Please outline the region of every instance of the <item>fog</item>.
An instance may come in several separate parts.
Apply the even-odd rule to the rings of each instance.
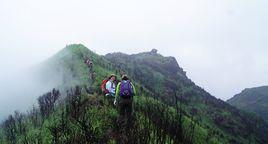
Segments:
[[[244,88],[267,85],[268,61],[267,57],[268,17],[268,1],[262,0],[185,0],[150,0],[144,1],[140,0],[132,1],[116,0],[112,1],[108,0],[89,1],[83,0],[59,0],[55,1],[49,0],[44,1],[30,0],[0,0],[0,64],[1,68],[0,79],[0,117],[7,114],[16,109],[26,109],[36,102],[36,97],[45,89],[33,90],[36,81],[26,76],[28,69],[50,57],[66,45],[72,43],[81,43],[99,54],[104,54],[118,51],[130,54],[146,51],[156,48],[163,55],[176,57],[181,67],[187,72],[187,76],[200,86],[218,98],[225,100],[240,92]]]
[[[26,71],[20,70],[20,71],[6,73],[3,78],[3,74],[2,76],[0,85],[1,89],[0,103],[1,101],[0,116],[0,120],[1,120],[6,117],[7,117],[8,114],[12,114],[15,110],[19,110],[21,112],[27,112],[27,110],[32,110],[30,109],[34,106],[38,106],[37,103],[37,97],[38,97],[52,89],[57,84],[55,81],[54,85],[49,85],[46,83],[42,84],[33,74],[31,71]]]

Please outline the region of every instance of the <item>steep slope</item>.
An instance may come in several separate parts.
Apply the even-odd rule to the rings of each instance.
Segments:
[[[227,100],[228,103],[240,109],[244,110],[248,112],[252,112],[257,114],[266,120],[268,120],[268,86],[264,86],[260,87],[250,88],[245,89],[240,93],[231,98],[232,99]]]
[[[99,83],[104,77],[113,72],[119,71],[112,67],[112,63],[93,53],[82,45],[69,45],[63,50],[35,69],[42,74],[46,74],[46,78],[42,77],[45,82],[59,78],[59,82],[57,86],[63,92],[60,96],[58,92],[54,90],[43,95],[38,98],[39,108],[34,107],[29,113],[25,115],[18,112],[9,116],[7,120],[1,125],[0,132],[0,143],[29,143],[31,142],[40,143],[113,143],[122,141],[125,143],[133,143],[134,139],[138,143],[206,143],[216,143],[218,142],[212,134],[208,140],[208,131],[197,124],[190,117],[183,115],[179,115],[175,108],[165,105],[161,102],[148,97],[150,94],[143,92],[139,92],[139,98],[135,99],[135,112],[133,125],[122,126],[118,124],[117,120],[118,116],[116,108],[108,104],[108,101],[98,94],[99,87]],[[93,71],[89,71],[89,69],[83,61],[88,57],[93,61],[94,65]],[[75,85],[79,85],[83,87],[90,87],[96,92],[93,94],[87,94],[84,88],[79,87],[68,89]],[[129,126],[132,128],[129,130]]]
[[[35,77],[44,83],[52,84],[56,85],[54,87],[68,88],[77,85],[82,85],[88,83],[89,81],[87,74],[87,69],[86,65],[83,64],[84,58],[92,51],[90,51],[82,45],[78,44],[79,45],[68,45],[62,50],[53,56],[51,58],[35,67],[35,73],[36,73]]]
[[[186,77],[186,73],[179,66],[174,57],[164,57],[152,51],[138,54],[129,55],[118,53],[107,54],[105,57],[109,60],[114,63],[117,68],[125,70],[127,74],[131,75],[134,79],[140,83],[147,89],[152,92],[153,96],[174,107],[174,98],[176,94],[183,103],[185,105],[183,106],[185,114],[190,116],[194,116],[195,118],[202,126],[212,130],[214,134],[218,135],[221,141],[228,140],[224,143],[245,143],[250,139],[259,143],[265,143],[267,140],[268,125],[263,120],[249,115],[231,106],[223,101],[212,96],[201,88],[195,85],[191,80]],[[258,121],[257,126],[255,121]]]
[[[78,85],[81,86],[92,86],[92,84],[99,84],[94,81],[100,80],[107,76],[111,72],[109,67],[110,63],[105,59],[91,51],[82,44],[72,44],[67,46],[56,54],[47,60],[35,67],[35,75],[36,79],[39,79],[42,83],[46,83],[49,85],[53,85],[53,87],[59,88],[63,91],[71,88]],[[88,57],[94,65],[94,71],[90,72],[89,71],[88,67],[85,63],[85,59],[87,59]],[[98,74],[95,73],[97,70]]]
[[[0,131],[0,142],[4,143],[13,138],[22,141],[31,141],[46,143],[85,143],[113,143],[120,139],[125,139],[129,140],[138,138],[139,142],[156,143],[232,143],[236,144],[243,143],[256,143],[263,144],[267,142],[268,125],[260,119],[245,113],[214,97],[193,83],[186,75],[182,68],[180,68],[175,58],[171,57],[163,57],[155,51],[131,55],[120,53],[107,54],[106,56],[100,56],[94,53],[81,44],[68,45],[68,46],[47,61],[39,65],[36,69],[38,75],[44,83],[55,84],[55,87],[59,88],[62,94],[61,99],[57,101],[46,117],[42,116],[41,109],[35,108],[27,115],[23,119],[26,129],[20,133],[19,124],[16,119],[17,115],[9,117]],[[116,121],[117,113],[115,108],[107,103],[107,101],[100,96],[99,86],[102,79],[113,72],[117,75],[124,73],[128,74],[136,86],[139,97],[135,98],[136,114],[135,127],[132,132],[133,137],[128,138],[117,132],[122,130],[116,126]],[[84,62],[87,57],[93,62],[93,70],[89,71],[89,69]],[[87,94],[84,90],[89,90],[94,92],[94,94]],[[81,88],[72,89],[77,85],[81,86]],[[6,132],[11,132],[8,136]],[[8,131],[10,127],[12,131]],[[43,96],[50,95],[49,93]]]

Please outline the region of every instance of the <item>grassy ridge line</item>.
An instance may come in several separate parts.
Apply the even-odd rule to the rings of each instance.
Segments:
[[[58,125],[60,118],[60,114],[61,108],[60,107],[56,108],[54,113],[48,118],[43,121],[41,128],[37,128],[33,126],[35,125],[31,123],[29,118],[25,121],[30,123],[27,124],[29,125],[28,130],[26,135],[30,141],[36,141],[36,138],[42,139],[42,142],[51,142],[52,136],[48,128],[53,126]],[[79,81],[79,79],[85,79],[86,75],[87,75],[86,68],[82,63],[84,59],[80,58],[85,56],[80,55],[79,57],[69,55],[68,52],[60,52],[60,53],[52,58],[49,62],[51,64],[55,66],[62,66],[68,68],[71,66],[74,66],[72,67],[78,71],[74,71],[74,73],[81,73],[83,70],[82,75],[78,75],[75,80],[71,82],[69,81],[72,85],[77,84],[77,80],[80,84],[85,84],[88,82],[84,81]],[[67,48],[77,55],[81,54],[82,51],[82,53],[91,57],[95,63],[100,63],[100,61],[104,61],[104,66],[110,63],[106,61],[98,56],[91,53],[82,46],[78,49],[77,50],[77,45],[72,45]],[[112,69],[108,70],[103,67],[99,65],[95,65],[94,70],[98,73],[96,81],[100,81],[103,77],[112,72],[114,72]],[[100,124],[98,123],[99,124],[94,124],[94,129],[98,128]],[[93,84],[97,87],[95,88],[98,89],[98,84],[97,82]],[[92,115],[96,115],[98,113],[93,111]],[[18,136],[19,141],[23,139]],[[109,115],[111,113],[109,112],[105,114]],[[72,126],[70,127],[72,127],[76,130],[78,129]],[[39,116],[39,121],[42,121],[40,117]],[[99,120],[92,120],[96,122]],[[61,56],[58,55],[61,54]],[[110,112],[113,113],[115,112]]]
[[[181,95],[183,96],[184,110],[189,115],[194,115],[201,125],[211,130],[214,135],[218,135],[219,138],[227,143],[248,143],[249,140],[252,143],[265,143],[268,139],[262,134],[268,132],[268,126],[262,121],[258,119],[231,106],[223,101],[212,96],[203,89],[197,86],[189,79],[185,76],[185,72],[181,69],[172,68],[172,64],[176,68],[176,62],[169,57],[164,57],[158,54],[153,54],[149,52],[131,55],[119,53],[108,54],[105,56],[108,60],[121,64],[116,67],[123,67],[135,81],[143,84],[143,86],[153,93],[153,96],[158,97],[163,102],[172,106],[174,101],[172,97],[174,94],[174,89]],[[253,121],[259,121],[258,125],[263,125],[261,126],[255,126]],[[251,127],[255,127],[253,131]],[[193,110],[196,113],[192,113]],[[173,72],[177,71],[177,73]]]
[[[107,56],[103,57],[97,55],[92,52],[92,57],[95,57],[96,59],[94,67],[95,71],[98,75],[96,81],[100,81],[106,76],[111,73],[118,71],[115,69],[123,69],[135,80],[135,84],[140,88],[141,87],[150,93],[149,94],[155,95],[155,93],[163,93],[164,83],[167,79],[164,79],[164,74],[170,75],[163,71],[158,67],[154,65],[153,66],[147,65],[147,66],[142,63],[135,63],[135,56],[137,56],[140,60],[144,59],[144,56],[154,59],[156,58],[157,62],[163,62],[164,64],[168,64],[164,61],[169,61],[169,58],[163,61],[163,59],[158,56],[153,55],[153,56],[147,53],[134,55],[131,55],[130,60],[127,55],[121,53],[116,57],[120,60],[113,60],[109,59],[109,61],[106,60]],[[180,76],[179,81],[183,91],[188,95],[187,97],[192,99],[188,99],[188,103],[184,103],[184,111],[190,115],[192,108],[199,109],[203,112],[208,112],[213,110],[207,105],[203,105],[203,109],[197,106],[199,102],[204,102],[200,95],[203,95],[203,93],[198,91],[198,92],[194,91],[196,88],[196,86],[192,86],[190,81],[185,79],[186,77]],[[200,113],[201,117],[205,120],[207,119],[206,123],[201,124],[204,126],[209,126],[209,129],[212,129],[213,133],[217,134],[221,141],[225,141],[227,139],[232,140],[236,139],[236,142],[246,143],[246,139],[239,136],[235,137],[227,131],[225,127],[222,127],[215,124],[212,118],[208,119],[206,113]],[[231,115],[225,115],[225,117],[236,123],[237,122],[241,121],[239,117],[234,117]],[[136,77],[137,71],[135,74],[135,69],[141,67],[142,76]],[[148,76],[148,75],[152,74],[151,80],[157,80],[155,81],[150,81],[150,79],[140,79]],[[171,97],[169,95],[163,96],[162,94],[162,100],[167,100]],[[216,110],[219,110],[219,106],[215,105],[220,103],[214,103],[214,100],[212,101],[215,106]],[[144,85],[146,83],[154,87],[153,89]],[[98,87],[99,83],[94,83],[95,86]],[[171,77],[166,78],[170,81],[172,81]],[[86,48],[82,46],[81,48],[86,49],[91,52],[91,51]],[[126,62],[124,58],[128,59],[127,62],[128,64],[124,63]],[[73,49],[77,51],[75,44]],[[224,112],[226,110],[222,109],[220,110]],[[242,125],[242,123],[237,123],[238,125]],[[180,75],[184,75],[182,71]],[[161,73],[155,71],[159,70]],[[244,126],[239,126],[240,128]]]
[[[60,52],[51,59],[49,61],[51,65],[54,65],[56,71],[62,69],[62,73],[56,73],[61,76],[63,74],[62,79],[66,81],[58,87],[67,87],[63,90],[65,90],[76,85],[85,85],[92,86],[96,92],[99,90],[99,82],[110,73],[116,73],[118,76],[118,69],[125,69],[124,64],[113,62],[115,61],[108,61],[105,57],[99,56],[88,49],[82,45],[78,44],[79,45],[70,45],[65,49],[61,52]],[[140,95],[150,95],[156,97],[155,93],[160,93],[164,90],[163,84],[166,80],[164,79],[164,75],[159,72],[155,72],[156,70],[141,65],[148,73],[152,72],[154,78],[152,78],[159,82],[152,82],[155,88],[151,89],[147,87],[143,87],[145,83],[149,82],[149,80],[138,80],[134,73],[136,65],[135,64],[126,68],[127,72],[134,80],[136,87],[139,89]],[[194,135],[195,142],[198,143],[197,139],[198,140],[204,143],[203,135],[210,135],[210,141],[214,141],[216,143],[229,143],[229,140],[234,138],[241,143],[246,143],[245,139],[238,136],[236,137],[230,136],[227,131],[222,131],[219,127],[214,124],[212,120],[204,116],[203,118],[207,124],[205,125],[199,123],[195,123],[208,132],[200,132],[201,134],[196,136],[202,136],[198,138]],[[89,56],[93,60],[94,66],[94,72],[96,73],[96,77],[92,85],[89,85],[88,73],[87,68],[83,62],[85,57]],[[195,95],[192,103],[184,104],[183,109],[186,115],[186,124],[187,124],[188,119],[192,120],[190,117],[191,107],[188,105],[193,106],[197,105],[199,106],[195,108],[200,108],[204,107],[203,111],[209,108],[205,105],[201,106],[194,102],[200,101],[198,95],[189,93],[189,95]],[[190,87],[184,87],[184,91],[190,92],[195,88],[188,86]],[[218,133],[211,133],[211,129],[216,130]],[[160,91],[159,92],[151,91],[156,89]],[[67,77],[72,74],[71,78]],[[156,80],[155,77],[160,78]],[[210,126],[208,129],[206,125]],[[169,98],[164,96],[163,98]],[[223,114],[227,116],[229,114]],[[188,124],[192,123],[190,121]]]

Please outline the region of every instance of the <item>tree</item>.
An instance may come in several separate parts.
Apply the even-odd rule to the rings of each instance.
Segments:
[[[7,120],[3,123],[4,132],[7,139],[10,143],[15,144],[16,144],[16,132],[17,134],[16,127],[16,122],[13,116],[11,115],[10,115]]]
[[[60,94],[59,90],[57,90],[53,89],[52,92],[49,92],[38,98],[38,101],[40,109],[41,114],[43,118],[46,117],[48,117],[53,110],[54,108],[55,103],[58,99],[60,95]]]
[[[25,128],[25,125],[24,127],[22,121],[23,123],[23,117],[22,113],[18,112],[20,111],[15,111],[14,117],[16,118],[14,118],[16,123],[17,123],[17,130],[19,134],[23,134],[23,132]]]

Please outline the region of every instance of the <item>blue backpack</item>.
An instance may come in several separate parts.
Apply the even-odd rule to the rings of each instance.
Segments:
[[[132,86],[130,81],[128,79],[127,81],[123,80],[120,85],[120,96],[123,98],[129,98],[133,96],[134,94]]]

